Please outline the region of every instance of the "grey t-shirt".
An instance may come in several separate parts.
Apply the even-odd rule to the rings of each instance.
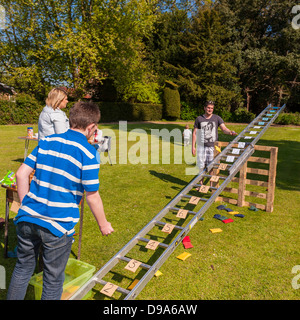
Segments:
[[[66,132],[69,128],[69,121],[65,113],[60,109],[54,109],[48,106],[45,106],[42,111],[39,117],[38,126],[38,139],[40,140],[46,136],[52,135],[53,134],[57,134]]]
[[[210,119],[206,119],[204,115],[198,116],[195,121],[194,126],[194,128],[201,129],[202,129],[202,132],[204,140],[204,146],[206,147],[210,147],[214,146],[214,142],[218,140],[218,127],[224,122],[222,118],[220,116],[213,114]]]

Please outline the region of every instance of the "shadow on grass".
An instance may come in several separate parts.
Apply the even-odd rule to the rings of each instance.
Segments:
[[[296,191],[300,191],[300,177],[299,173],[300,161],[300,143],[296,141],[272,140],[260,140],[259,144],[264,145],[278,147],[278,157],[276,175],[276,187],[286,190]]]
[[[185,186],[189,183],[183,180],[178,178],[171,175],[156,171],[152,170],[149,170],[149,173],[154,176],[160,179],[165,182],[170,182],[179,185]]]

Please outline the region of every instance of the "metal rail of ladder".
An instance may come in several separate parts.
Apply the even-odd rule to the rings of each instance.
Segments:
[[[167,224],[161,221],[167,213],[180,210],[176,205],[184,199],[190,199],[193,197],[188,193],[193,189],[201,187],[200,181],[205,178],[211,179],[212,175],[210,173],[212,169],[218,168],[222,161],[229,162],[226,169],[229,175],[225,176],[219,175],[219,187],[208,187],[213,191],[212,195],[208,198],[199,197],[198,199],[204,203],[200,210],[196,212],[188,209],[188,214],[194,215],[185,227],[175,225],[174,229],[180,232],[169,245],[162,242],[157,245],[165,250],[151,266],[143,262],[139,267],[148,270],[131,290],[122,288],[118,286],[116,290],[124,295],[124,300],[134,300],[141,291],[167,259],[213,203],[218,196],[238,172],[241,167],[254,152],[254,146],[286,106],[274,107],[270,104],[237,136],[228,145],[225,149],[216,156],[212,162],[183,189],[139,232],[118,252],[94,275],[79,289],[71,296],[70,300],[82,299],[96,284],[106,285],[108,282],[102,279],[107,274],[121,261],[129,262],[131,259],[126,256],[132,248],[134,248],[139,242],[146,243],[152,240],[146,238],[147,234],[156,226],[161,227]],[[233,147],[238,143],[238,148]]]

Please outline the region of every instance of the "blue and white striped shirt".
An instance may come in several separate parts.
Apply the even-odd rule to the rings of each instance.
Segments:
[[[71,236],[74,232],[74,228],[79,219],[79,210],[78,206],[82,198],[84,190],[88,192],[97,191],[99,188],[99,177],[100,155],[93,146],[89,144],[86,138],[82,133],[70,129],[62,134],[55,134],[47,137],[41,140],[38,145],[26,159],[24,163],[34,169],[35,173],[31,183],[29,192],[23,199],[21,206],[15,219],[15,223],[23,221],[34,223],[48,229],[50,232],[59,237],[65,234]]]

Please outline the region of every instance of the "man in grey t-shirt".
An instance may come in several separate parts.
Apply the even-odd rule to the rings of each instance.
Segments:
[[[201,134],[197,136],[200,137],[200,141],[197,141],[197,164],[199,168],[200,172],[213,160],[214,156],[214,144],[218,139],[218,126],[226,134],[232,135],[236,135],[237,133],[231,130],[226,127],[222,118],[217,115],[213,114],[214,106],[214,101],[206,101],[204,108],[205,113],[195,119],[192,141],[192,153],[194,157],[196,154],[196,144],[197,130],[201,129]]]

